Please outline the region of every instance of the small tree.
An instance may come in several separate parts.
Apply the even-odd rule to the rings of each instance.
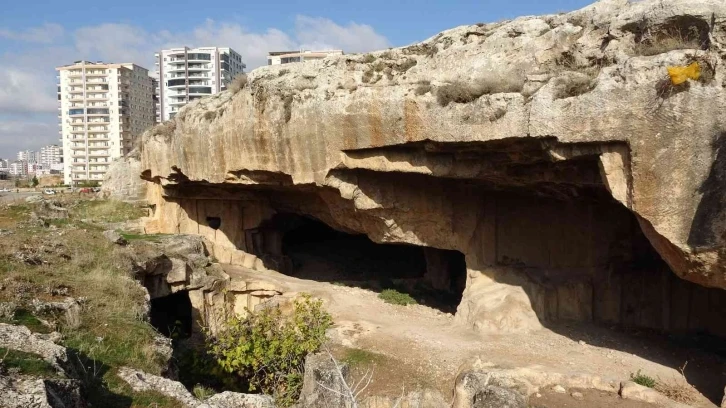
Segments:
[[[278,307],[270,307],[258,312],[251,313],[243,319],[234,318],[229,321],[226,330],[210,340],[210,352],[216,359],[223,369],[230,373],[236,373],[248,382],[250,391],[258,390],[274,396],[278,405],[286,407],[295,403],[299,396],[302,386],[305,359],[307,355],[319,351],[325,338],[325,333],[332,323],[332,318],[322,307],[322,301],[313,299],[308,295],[304,295],[295,301],[292,314],[284,316]]]
[[[39,181],[37,177],[38,176],[33,176],[33,177],[31,181],[31,186],[33,187],[37,187],[38,183],[39,185]]]

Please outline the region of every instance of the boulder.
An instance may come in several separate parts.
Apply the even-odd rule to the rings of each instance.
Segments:
[[[39,336],[33,333],[27,328],[23,326],[18,326],[0,323],[0,347],[36,354],[40,356],[49,363],[56,367],[60,372],[70,368],[68,357],[65,348]]]
[[[274,400],[270,396],[257,394],[245,394],[226,391],[212,396],[206,400],[198,408],[275,408]]]
[[[185,407],[192,408],[274,408],[275,404],[270,396],[254,394],[245,394],[230,392],[223,392],[210,397],[206,401],[201,401],[197,399],[179,382],[126,367],[122,367],[118,372],[118,376],[129,384],[134,391],[147,391],[152,390],[181,402]]]
[[[77,380],[55,379],[29,379],[5,377],[0,376],[0,408],[83,408],[87,406],[81,395],[80,388],[80,384]]]
[[[120,233],[114,230],[108,230],[103,232],[104,237],[109,241],[114,244],[121,245],[126,245],[128,242]]]
[[[350,392],[345,382],[345,378],[349,373],[349,369],[346,364],[334,361],[328,353],[308,354],[305,363],[303,386],[298,404],[303,408],[347,407],[351,405]]]
[[[475,394],[473,399],[472,408],[527,408],[527,403],[525,398],[518,392],[510,389],[494,386],[486,386]]]
[[[138,157],[138,151],[135,151],[125,157],[119,158],[112,163],[105,175],[103,183],[101,187],[100,196],[106,198],[133,203],[142,203],[146,195],[146,184],[140,179],[141,167]]]

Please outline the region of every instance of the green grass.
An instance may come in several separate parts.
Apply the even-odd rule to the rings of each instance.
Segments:
[[[86,301],[81,311],[81,326],[75,329],[65,327],[63,318],[59,317],[55,322],[63,336],[62,345],[67,347],[73,363],[78,366],[84,388],[89,391],[89,399],[94,406],[111,407],[182,407],[181,403],[153,392],[136,393],[114,373],[118,367],[127,366],[158,375],[162,369],[161,361],[154,351],[154,328],[143,320],[144,302],[144,290],[129,278],[130,266],[121,256],[123,249],[115,246],[103,237],[104,227],[95,223],[124,221],[144,216],[145,210],[128,204],[110,201],[70,201],[72,197],[62,197],[74,223],[64,225],[63,236],[59,237],[56,231],[36,226],[26,227],[19,223],[28,219],[33,206],[29,205],[14,206],[0,212],[0,228],[14,230],[12,235],[0,235],[0,279],[7,290],[0,291],[0,301],[16,300],[12,294],[21,293],[25,299],[47,297],[46,288],[66,285],[73,297],[84,297]],[[12,255],[24,248],[38,248],[42,246],[51,249],[40,254],[45,263],[38,265],[27,265]],[[25,310],[19,310],[8,323],[21,324],[36,332],[49,330],[34,316]]]
[[[380,354],[375,353],[365,350],[355,348],[346,349],[341,361],[347,364],[352,367],[362,366],[374,364],[382,361],[384,356]]]
[[[137,206],[119,201],[109,200],[99,200],[95,201],[85,200],[80,202],[72,210],[73,218],[84,219],[89,219],[103,222],[114,223],[127,221],[145,216],[147,212],[146,210]]]
[[[49,378],[55,378],[59,376],[52,365],[44,360],[39,356],[34,354],[0,347],[0,360],[5,368],[17,368],[21,374],[38,377]]]
[[[203,401],[207,399],[216,394],[216,392],[212,389],[198,384],[193,387],[192,392],[194,396],[198,399]]]
[[[385,289],[377,296],[385,302],[390,304],[401,305],[407,305],[418,304],[418,302],[408,294],[400,292],[394,289]]]
[[[138,240],[142,240],[155,242],[159,242],[163,238],[169,236],[169,234],[139,234],[123,232],[119,232],[122,237],[128,241]]]
[[[641,373],[641,370],[638,370],[637,373],[631,373],[630,377],[633,382],[640,385],[650,388],[654,388],[657,383],[654,378],[647,375]]]
[[[40,333],[50,333],[51,329],[46,326],[36,317],[32,313],[25,309],[16,310],[12,319],[0,319],[0,322],[10,324],[17,325],[21,325],[26,327],[33,332]]]

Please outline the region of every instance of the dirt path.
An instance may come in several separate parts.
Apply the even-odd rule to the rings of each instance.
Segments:
[[[614,385],[629,378],[630,374],[639,371],[666,383],[681,377],[678,368],[688,361],[686,372],[689,382],[713,401],[720,399],[726,379],[726,371],[723,360],[712,354],[667,343],[663,337],[623,333],[605,328],[585,325],[556,326],[526,334],[495,334],[481,333],[457,323],[452,316],[424,306],[401,306],[386,304],[372,291],[295,278],[272,272],[263,274],[234,266],[226,266],[225,270],[234,278],[257,279],[276,283],[285,293],[306,292],[324,300],[336,323],[332,341],[343,346],[359,348],[382,354],[399,361],[395,366],[399,366],[403,373],[389,373],[379,380],[378,391],[390,390],[393,395],[400,392],[402,385],[424,384],[437,386],[446,395],[451,392],[456,374],[462,365],[478,361],[504,368],[531,367],[536,370],[571,375],[597,376]],[[695,407],[717,407],[714,403],[703,398]],[[586,400],[573,402],[574,406],[592,407]]]

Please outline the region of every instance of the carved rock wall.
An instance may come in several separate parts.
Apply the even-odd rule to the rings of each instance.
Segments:
[[[704,329],[722,335],[723,290],[726,280],[722,146],[726,132],[726,52],[726,3],[714,0],[639,1],[605,0],[569,14],[522,18],[500,23],[458,27],[413,46],[364,55],[347,55],[310,63],[256,69],[249,76],[247,85],[236,94],[223,93],[186,106],[173,120],[144,134],[141,156],[143,178],[151,182],[147,197],[157,208],[147,230],[201,234],[214,243],[213,252],[219,260],[265,270],[285,267],[264,251],[279,239],[259,228],[275,213],[288,212],[314,217],[341,231],[363,233],[380,243],[402,243],[460,251],[466,255],[468,282],[457,318],[482,329],[527,330],[549,319],[601,320],[669,329]],[[666,67],[695,61],[702,67],[702,77],[677,87],[669,83]],[[637,255],[651,251],[642,234],[659,254],[644,262]],[[643,293],[627,292],[636,282],[646,282]],[[681,278],[711,289],[673,279],[668,268]],[[668,39],[687,31],[676,46]]]

